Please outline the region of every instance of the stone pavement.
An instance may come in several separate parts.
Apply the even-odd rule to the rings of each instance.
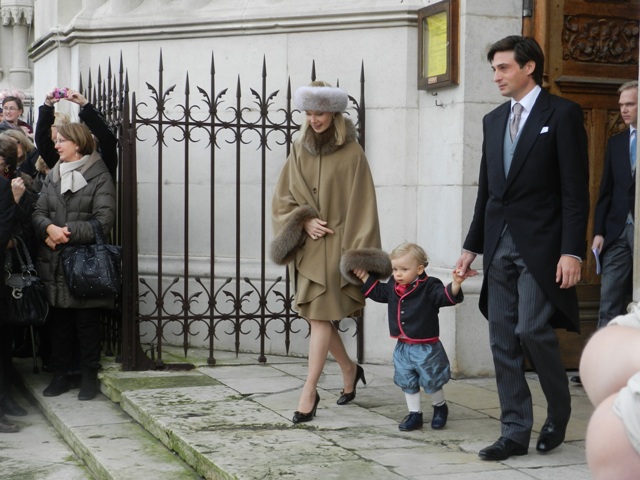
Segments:
[[[320,402],[315,421],[295,426],[290,422],[306,372],[306,359],[270,356],[266,365],[259,365],[254,355],[217,352],[217,366],[206,366],[201,358],[187,358],[198,367],[193,371],[123,372],[115,365],[105,363],[100,376],[103,395],[90,402],[78,402],[76,389],[53,399],[40,395],[49,380],[49,374],[32,375],[28,362],[17,361],[26,389],[67,443],[88,466],[93,476],[26,476],[14,478],[195,479],[270,479],[429,480],[525,480],[591,479],[586,463],[584,441],[587,423],[592,410],[583,388],[571,385],[573,410],[565,444],[545,456],[535,452],[536,435],[545,419],[545,402],[535,373],[528,376],[534,400],[535,430],[528,455],[499,462],[480,461],[476,452],[499,437],[499,411],[494,379],[454,379],[444,388],[450,410],[447,428],[436,432],[427,425],[432,411],[427,396],[422,396],[426,428],[412,432],[399,432],[397,425],[407,412],[403,394],[393,383],[393,366],[364,364],[368,385],[359,384],[356,399],[347,406],[335,405],[342,385],[338,365],[329,361],[319,385]],[[40,429],[32,428],[33,407],[31,416],[18,419],[24,433],[40,440]],[[15,459],[24,462],[40,460],[34,448],[29,456],[15,450]],[[185,358],[165,356],[164,361],[185,362]],[[0,478],[7,478],[4,461],[0,465]],[[61,452],[61,464],[70,454]],[[6,434],[0,440],[9,442]]]
[[[19,433],[9,434],[0,434],[0,479],[5,480],[85,480],[93,477],[88,469],[59,435],[36,406],[23,397],[19,390],[12,393],[16,401],[26,408],[29,414],[25,417],[9,417],[21,425],[22,429]]]

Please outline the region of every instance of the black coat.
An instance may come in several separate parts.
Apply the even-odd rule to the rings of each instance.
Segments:
[[[578,304],[575,288],[561,289],[555,279],[557,265],[561,255],[567,254],[585,258],[586,246],[586,232],[589,208],[588,167],[587,141],[582,109],[575,103],[550,94],[542,89],[520,134],[508,175],[505,179],[503,156],[504,135],[510,112],[510,102],[505,103],[485,116],[483,120],[484,138],[476,204],[470,229],[463,246],[465,250],[483,254],[484,279],[480,299],[480,310],[487,318],[487,273],[506,222],[519,253],[535,279],[557,310],[551,320],[553,326],[579,332]]]
[[[0,268],[4,268],[6,253],[6,247],[13,233],[14,225],[14,215],[15,203],[11,188],[10,181],[5,178],[0,176]],[[6,296],[5,281],[5,277],[3,273],[0,280],[0,296],[4,298]],[[7,312],[1,312],[0,315],[5,315]]]
[[[98,154],[94,152],[88,162],[79,170],[88,184],[74,193],[68,191],[61,195],[60,166],[56,165],[47,177],[33,215],[33,224],[39,247],[37,262],[37,270],[46,288],[50,305],[60,308],[112,308],[112,298],[105,297],[85,298],[76,297],[71,294],[67,284],[59,253],[63,247],[52,250],[46,245],[47,227],[52,224],[62,227],[66,225],[71,233],[68,245],[96,243],[95,232],[90,220],[95,219],[100,223],[104,238],[108,238],[115,220],[116,194],[114,182]]]
[[[423,273],[418,279],[408,286],[406,292],[401,296],[395,291],[396,282],[392,279],[384,284],[371,274],[361,289],[365,297],[380,303],[388,303],[388,318],[391,337],[396,338],[400,337],[412,340],[429,339],[439,337],[439,319],[438,314],[441,307],[451,306],[463,301],[464,296],[461,290],[456,297],[451,293],[451,284],[445,286],[438,278],[430,277]]]
[[[611,137],[607,145],[604,166],[600,186],[599,198],[595,208],[594,235],[602,235],[604,239],[603,251],[616,239],[620,236],[626,224],[628,213],[634,209],[635,197],[635,177],[631,172],[629,149],[630,135],[630,129]]]

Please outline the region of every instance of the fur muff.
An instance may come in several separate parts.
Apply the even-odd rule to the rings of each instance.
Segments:
[[[317,212],[311,207],[307,205],[303,205],[296,209],[282,229],[274,239],[270,248],[270,258],[276,264],[281,265],[285,265],[294,259],[296,253],[304,243],[306,235],[304,228],[305,221],[318,217]]]
[[[392,272],[392,266],[388,254],[382,250],[374,248],[366,248],[362,249],[351,250],[344,253],[341,259],[340,266],[340,270],[343,277],[353,284],[358,285],[363,284],[360,280],[353,272],[354,269],[360,269],[368,271],[370,275],[380,278],[386,278],[390,276]]]

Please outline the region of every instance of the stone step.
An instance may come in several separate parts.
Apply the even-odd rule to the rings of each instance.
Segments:
[[[15,359],[14,364],[22,380],[27,393],[64,440],[76,454],[88,467],[96,479],[115,480],[127,480],[149,478],[156,480],[195,480],[203,478],[118,406],[101,393],[92,401],[78,401],[77,396],[78,390],[74,389],[57,397],[45,397],[41,394],[51,379],[51,375],[44,373],[36,374],[32,372],[33,366],[29,360]]]

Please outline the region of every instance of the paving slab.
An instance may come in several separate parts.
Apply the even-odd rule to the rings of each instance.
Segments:
[[[406,413],[403,394],[393,383],[393,367],[389,365],[366,365],[367,386],[359,385],[356,400],[347,406],[336,406],[343,381],[337,365],[329,361],[319,383],[320,404],[314,422],[293,426],[290,419],[306,374],[306,365],[299,363],[250,364],[235,358],[232,364],[200,367],[196,371],[219,383],[215,385],[134,390],[121,393],[122,407],[171,449],[177,451],[205,478],[265,479],[270,478],[314,479],[319,478],[415,479],[430,478],[497,478],[514,479],[537,478],[531,474],[552,475],[554,469],[571,472],[578,480],[586,470],[583,441],[586,425],[582,419],[572,419],[568,433],[568,442],[551,454],[543,456],[536,453],[533,437],[529,455],[500,462],[484,462],[477,457],[478,450],[491,443],[499,436],[499,408],[494,379],[453,380],[445,388],[450,408],[448,427],[437,432],[428,427],[414,432],[400,432],[396,426]],[[534,397],[536,426],[542,427],[546,410],[539,406],[541,391],[535,375],[529,376]],[[588,412],[588,399],[578,396],[578,411]],[[431,413],[428,396],[423,397],[423,408],[427,421]]]
[[[582,390],[572,388],[573,412],[565,444],[545,456],[534,451],[537,434],[545,419],[546,407],[536,374],[528,374],[528,380],[533,394],[535,425],[528,455],[499,462],[485,462],[476,454],[500,435],[499,408],[494,379],[456,379],[444,387],[451,414],[446,428],[435,431],[429,425],[432,409],[428,395],[421,397],[426,424],[422,430],[400,432],[397,425],[406,414],[404,394],[393,383],[393,365],[364,365],[368,385],[358,385],[356,400],[345,406],[336,405],[342,386],[342,377],[336,362],[328,362],[318,388],[321,399],[316,416],[312,422],[294,425],[290,421],[306,375],[306,362],[298,358],[273,357],[265,364],[260,364],[252,354],[216,353],[216,366],[207,365],[205,354],[190,351],[189,359],[196,367],[193,371],[121,372],[117,365],[110,364],[100,373],[101,389],[108,396],[89,402],[77,402],[75,391],[52,399],[42,399],[42,409],[53,411],[53,424],[61,431],[75,435],[69,441],[80,457],[91,456],[98,463],[111,464],[118,458],[129,470],[127,480],[148,478],[148,472],[162,470],[166,478],[190,478],[249,480],[289,479],[294,480],[336,479],[363,480],[525,480],[590,479],[584,452],[584,438],[591,407]],[[142,467],[137,464],[145,457],[153,464],[154,449],[145,450],[144,442],[127,446],[127,442],[118,440],[118,435],[135,436],[126,428],[144,430],[154,448],[158,446],[181,468],[189,464],[191,478],[167,473],[172,467]],[[107,445],[119,443],[130,451],[119,452]],[[164,359],[181,356],[178,350],[165,355]],[[91,465],[92,470],[100,470],[100,465]]]
[[[24,417],[8,417],[22,428],[20,432],[11,434],[0,434],[0,478],[4,480],[23,480],[27,479],[48,480],[90,480],[94,478],[90,471],[60,436],[35,405],[31,404],[23,397],[18,389],[14,389],[13,396],[28,411],[28,415]]]

